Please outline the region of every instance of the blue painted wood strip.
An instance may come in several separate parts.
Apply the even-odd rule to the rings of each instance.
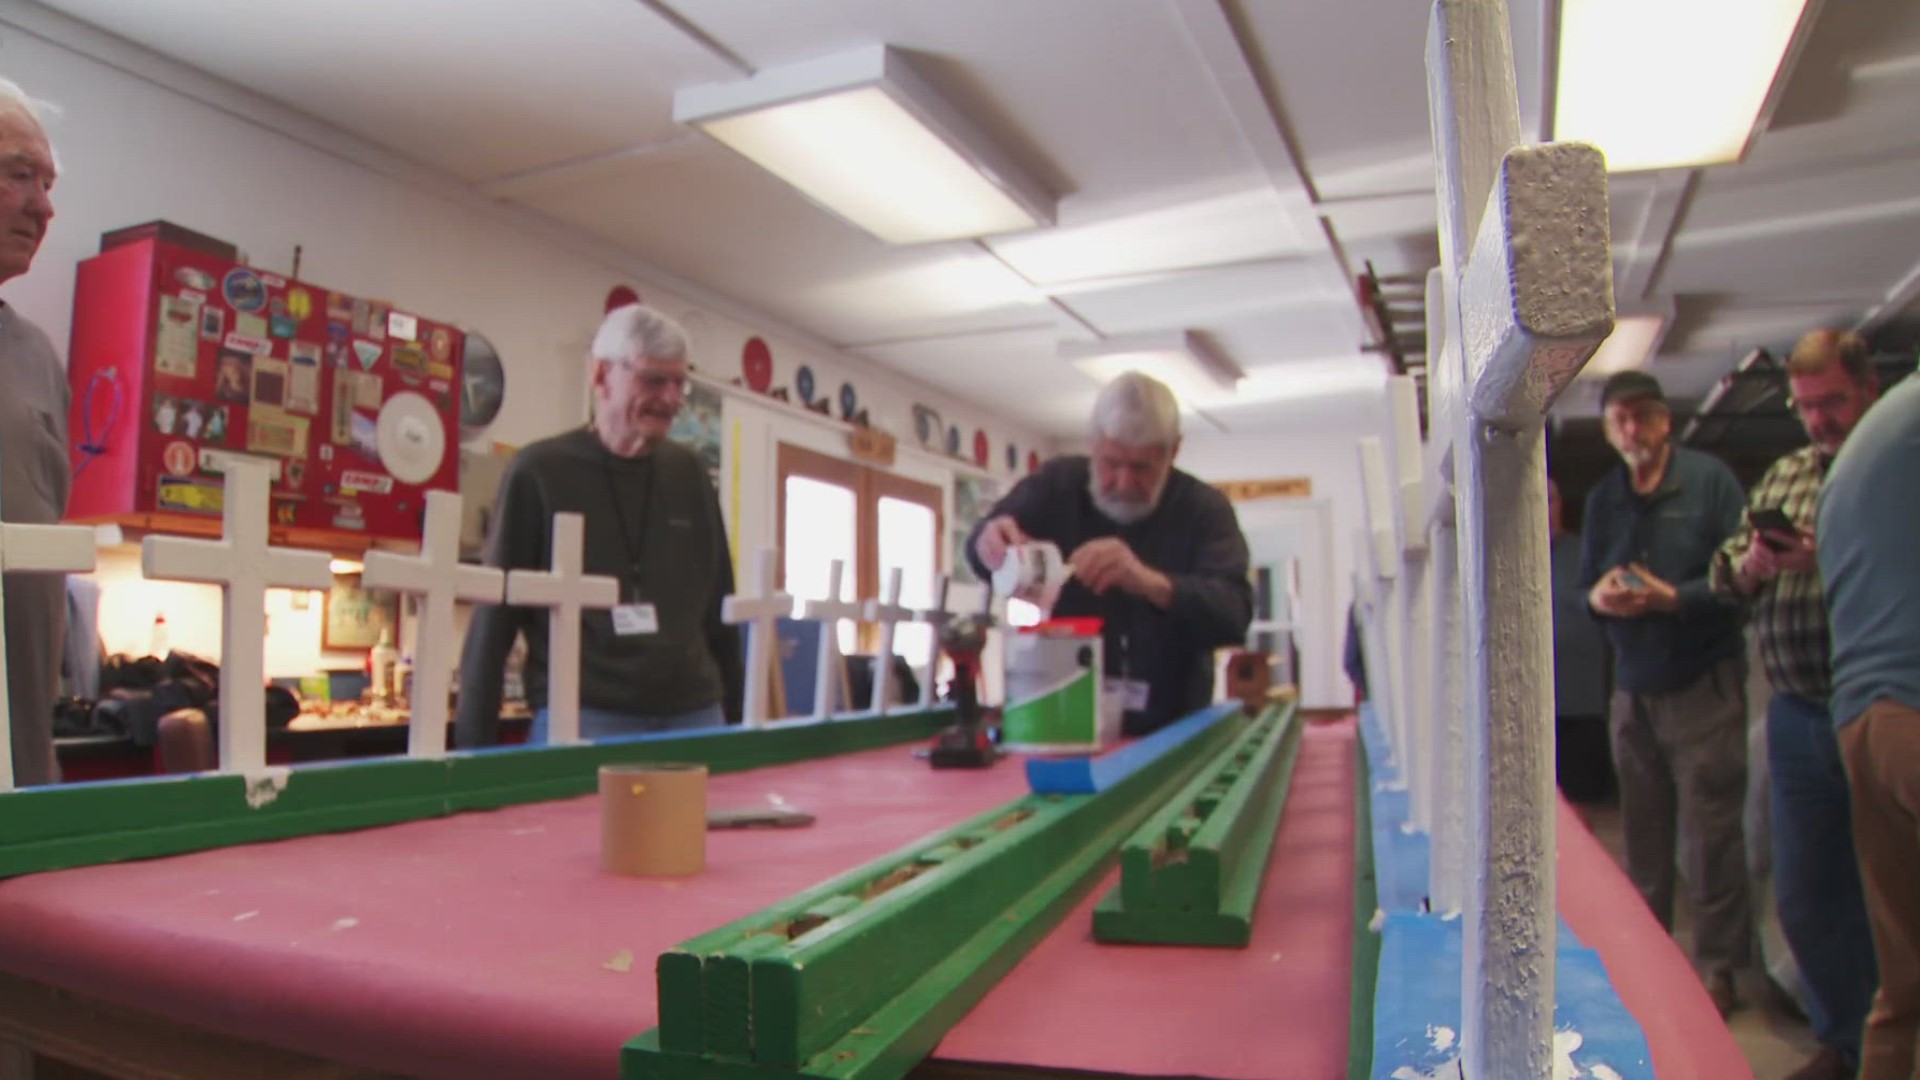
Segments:
[[[1055,758],[1030,757],[1026,760],[1026,774],[1033,794],[1094,794],[1110,788],[1169,750],[1209,727],[1242,711],[1238,702],[1223,702],[1208,706],[1148,736],[1102,755]]]

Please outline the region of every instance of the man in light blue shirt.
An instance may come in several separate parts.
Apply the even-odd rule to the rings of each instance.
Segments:
[[[1842,756],[1850,783],[1853,829],[1881,981],[1864,1032],[1859,1080],[1911,1080],[1915,1073],[1920,1025],[1920,378],[1910,377],[1883,397],[1853,431],[1830,471],[1819,504],[1816,545],[1831,627],[1833,686],[1829,709],[1838,727]]]

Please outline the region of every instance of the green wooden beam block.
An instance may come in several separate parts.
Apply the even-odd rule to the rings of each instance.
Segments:
[[[830,915],[751,959],[751,1063],[713,1051],[694,1056],[681,1050],[686,1041],[659,1031],[636,1038],[623,1053],[623,1076],[654,1077],[804,1076],[891,1080],[904,1074],[1092,886],[1130,832],[1245,726],[1243,716],[1222,717],[1100,795],[1027,796],[677,948],[676,953],[707,956],[705,994],[713,994],[713,955],[752,930],[791,923],[794,914]],[[688,980],[668,980],[662,967],[662,1018],[681,1012],[668,996],[686,991]]]
[[[659,990],[658,999],[659,1038],[665,1048],[676,1053],[698,1055],[704,1051],[706,1044],[705,1029],[704,958],[696,953],[675,950],[661,954],[656,961],[656,984]]]
[[[506,748],[453,754],[443,759],[388,758],[271,769],[252,779],[226,773],[36,787],[0,794],[0,877],[398,823],[460,812],[584,795],[596,789],[598,766],[617,762],[665,760],[703,763],[718,773],[835,755],[925,739],[951,722],[950,707],[931,711],[787,725],[758,731],[737,730],[659,740],[590,743],[566,747]]]
[[[1093,922],[1098,941],[1242,947],[1250,940],[1252,915],[1263,882],[1301,738],[1297,709],[1269,709],[1243,736],[1222,752],[1125,844],[1122,854],[1122,881],[1096,907]],[[1193,807],[1205,816],[1183,845],[1170,844],[1167,831],[1154,827],[1171,817],[1184,822]]]
[[[753,1049],[751,963],[755,958],[777,952],[789,943],[786,927],[777,926],[764,932],[750,936],[705,959],[703,974],[703,989],[706,1007],[703,1023],[707,1053],[728,1057],[749,1058]]]

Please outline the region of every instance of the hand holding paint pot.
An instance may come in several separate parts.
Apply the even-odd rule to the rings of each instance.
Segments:
[[[1043,540],[1009,546],[1005,559],[993,575],[992,584],[996,594],[1038,605],[1045,611],[1050,611],[1062,588],[1072,573],[1057,545]]]

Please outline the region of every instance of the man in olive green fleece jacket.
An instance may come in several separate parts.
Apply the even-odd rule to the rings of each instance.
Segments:
[[[516,454],[503,478],[487,543],[486,563],[503,569],[548,567],[553,514],[569,511],[583,515],[585,572],[619,580],[621,606],[614,610],[582,614],[580,734],[587,738],[715,726],[739,719],[742,675],[739,631],[720,620],[722,599],[733,591],[732,560],[716,493],[698,456],[666,437],[685,396],[688,366],[685,333],[667,317],[635,303],[609,313],[594,340],[592,354],[593,419],[588,426],[530,444]],[[476,609],[462,655],[456,740],[463,748],[496,743],[503,670],[517,634],[527,638],[526,689],[535,717],[532,742],[545,742],[548,649],[546,612],[490,604]]]

